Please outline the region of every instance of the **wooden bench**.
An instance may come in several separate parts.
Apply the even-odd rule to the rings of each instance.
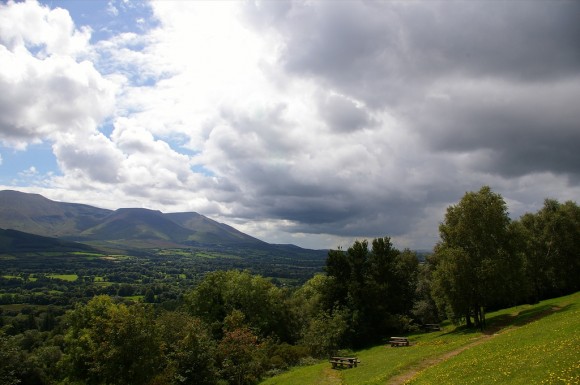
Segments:
[[[357,357],[331,357],[329,362],[332,364],[332,368],[334,369],[338,367],[338,366],[350,368],[358,366],[356,365],[360,362]]]
[[[440,331],[441,329],[439,324],[426,324],[422,326],[423,329],[429,331]]]
[[[405,346],[409,346],[409,342],[408,338],[404,337],[391,337],[390,339],[390,343],[391,347]]]

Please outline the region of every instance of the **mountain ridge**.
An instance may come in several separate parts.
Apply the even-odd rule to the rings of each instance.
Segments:
[[[0,190],[0,229],[11,229],[40,236],[56,238],[79,242],[112,242],[116,245],[125,242],[132,247],[141,244],[148,249],[157,245],[186,246],[194,244],[204,244],[233,246],[237,244],[260,246],[268,245],[267,243],[244,233],[226,224],[215,221],[196,212],[164,213],[160,211],[141,208],[120,208],[116,210],[101,209],[90,205],[53,201],[39,194],[33,194],[10,190]]]

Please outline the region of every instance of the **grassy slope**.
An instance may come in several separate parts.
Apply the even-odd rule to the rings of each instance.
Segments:
[[[491,383],[514,384],[548,384],[565,383],[580,384],[580,312],[580,292],[573,295],[545,301],[535,305],[520,306],[488,314],[490,330],[496,330],[496,335],[488,335],[450,326],[445,327],[441,332],[411,335],[412,346],[399,348],[380,346],[354,353],[362,362],[357,368],[343,370],[332,370],[326,361],[316,365],[296,368],[291,371],[263,381],[261,385],[304,385],[315,384],[368,385],[396,383],[423,384],[486,384]],[[407,376],[396,377],[406,372]]]
[[[516,322],[484,343],[467,350],[463,353],[425,371],[407,384],[489,384],[493,383],[510,384],[580,384],[580,293],[574,295],[544,302],[539,306],[519,310],[524,320],[515,318]],[[519,326],[526,320],[531,322]],[[461,373],[460,377],[454,374]]]

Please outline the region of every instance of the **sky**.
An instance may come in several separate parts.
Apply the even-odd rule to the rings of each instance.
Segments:
[[[290,243],[309,248],[348,248],[355,240],[389,236],[397,248],[430,249],[439,239],[438,225],[444,220],[446,208],[457,203],[465,193],[488,185],[505,199],[512,219],[541,208],[545,199],[580,201],[580,1],[219,1],[47,0],[22,2],[0,1],[0,188],[40,194],[52,200],[82,203],[104,208],[140,207],[168,212],[195,211],[271,243]]]

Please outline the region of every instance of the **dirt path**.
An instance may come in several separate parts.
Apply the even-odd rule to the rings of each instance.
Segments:
[[[431,366],[436,365],[453,357],[461,353],[466,350],[471,348],[484,342],[496,334],[483,334],[478,339],[468,344],[454,350],[445,353],[439,356],[426,359],[411,367],[401,374],[393,377],[388,380],[387,385],[401,385],[412,378],[420,372]]]
[[[507,320],[500,324],[494,326],[494,327],[487,330],[476,340],[468,344],[443,354],[439,356],[426,359],[412,366],[402,373],[389,379],[386,385],[401,385],[429,367],[436,365],[449,359],[461,353],[466,350],[483,343],[502,332],[505,327],[511,324],[511,322]],[[537,314],[526,321],[525,324],[535,321],[561,309],[561,307],[552,307],[552,308]],[[519,314],[514,314],[512,318],[514,318]]]

